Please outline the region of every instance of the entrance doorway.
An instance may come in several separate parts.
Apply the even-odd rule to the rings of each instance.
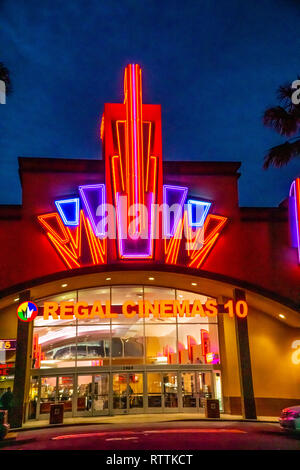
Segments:
[[[179,410],[178,403],[178,387],[177,372],[149,372],[147,375],[147,406],[149,412],[175,412]]]
[[[38,401],[37,412],[38,416],[42,419],[49,419],[50,412],[50,408],[51,404],[56,403],[64,403],[64,415],[67,417],[71,417],[73,413],[73,401],[74,379],[74,375],[62,375],[60,376],[42,376],[40,384],[40,396]]]
[[[114,373],[112,376],[112,410],[113,414],[122,413],[142,413],[144,410],[144,386],[143,373],[125,373]]]
[[[160,413],[183,412],[199,413],[204,412],[205,398],[219,398],[221,412],[222,408],[221,373],[217,371],[199,369],[185,370],[180,370],[141,371],[119,372],[115,371],[97,372],[83,372],[79,374],[69,374],[32,376],[31,380],[29,408],[28,413],[28,419],[49,419],[50,407],[52,403],[64,403],[64,417],[81,416],[93,416],[141,413]]]
[[[100,373],[102,374],[84,375],[77,375],[77,393],[75,414],[78,416],[94,416],[107,415],[109,412],[109,373]]]
[[[193,412],[197,411],[199,412],[204,411],[204,400],[207,398],[213,398],[213,389],[212,376],[211,372],[194,371],[192,372],[181,372],[181,382],[182,404],[182,409],[187,412],[189,411]]]

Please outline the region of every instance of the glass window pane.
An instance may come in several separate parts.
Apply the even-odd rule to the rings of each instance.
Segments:
[[[182,374],[181,372],[182,388],[182,401],[183,407],[186,407],[193,408],[197,407],[197,401],[198,391],[196,383],[196,378],[199,375],[193,372],[189,373],[190,372],[183,372]]]
[[[163,388],[164,404],[165,408],[174,408],[178,407],[178,390],[177,373],[175,372],[172,372],[168,373],[163,373]]]
[[[162,405],[162,386],[161,373],[152,372],[147,374],[147,383],[148,403],[148,407],[161,407]]]
[[[212,298],[204,295],[186,291],[176,289],[176,298],[180,301],[189,300],[191,307],[195,300],[200,300],[201,304],[204,306],[207,300]],[[197,315],[193,317],[179,317],[178,315],[178,323],[200,323],[198,322],[205,323],[217,323],[217,316],[213,317],[201,317]]]
[[[176,329],[176,324],[163,324],[159,325],[155,324],[145,324],[146,346],[146,362],[152,364],[173,364],[177,363]]]
[[[106,301],[110,301],[110,287],[97,287],[99,288],[83,289],[78,291],[78,301],[83,302],[87,302],[90,307],[96,301],[100,301],[103,306],[105,312],[105,307]],[[78,324],[110,323],[110,318],[100,318],[96,315],[94,318],[78,319]]]
[[[73,367],[75,366],[76,349],[76,326],[60,327],[49,327],[41,328],[43,327],[34,328],[33,339],[32,368],[50,368]]]
[[[129,400],[129,408],[143,408],[143,374],[141,373],[135,373],[133,374],[129,374],[129,384],[128,388]]]
[[[81,376],[78,376],[77,381],[77,411],[90,411],[92,406],[92,376],[90,375],[85,375]]]
[[[94,376],[94,395],[93,399],[94,401],[93,405],[94,407],[94,411],[101,411],[106,410],[108,409],[109,393],[109,378],[108,374],[100,374]]]
[[[106,324],[102,325],[95,325],[91,326],[87,325],[78,325],[77,332],[77,367],[90,366],[109,366],[110,346],[110,325]]]
[[[201,324],[180,324],[178,327],[178,349],[179,363],[184,364],[210,364],[219,362],[219,354],[218,335],[217,324],[209,324],[205,325]]]
[[[175,300],[175,289],[161,287],[149,286],[144,286],[144,301],[148,301],[153,305],[156,299],[158,301],[163,300]],[[150,314],[148,318],[145,318],[145,322],[148,323],[176,323],[176,317],[157,318]]]
[[[59,304],[63,301],[76,302],[77,298],[77,294],[76,291],[71,291],[69,292],[65,292],[60,294],[47,297],[36,301],[37,306],[42,307],[45,301],[57,302]],[[71,325],[76,323],[76,319],[74,318],[66,320],[57,319],[57,320],[53,319],[50,314],[48,320],[44,320],[43,316],[38,315],[34,321],[34,326],[41,326],[45,327],[54,326]]]
[[[118,374],[113,374],[113,408],[116,409],[126,409],[127,407],[127,374],[122,374],[116,373]]]
[[[122,312],[122,305],[127,301],[131,301],[134,303],[134,307],[128,306],[128,312],[131,312],[133,307],[137,311],[138,302],[143,300],[143,286],[115,286],[111,288],[111,296],[112,311],[118,314],[118,318],[113,318],[111,323],[132,323],[141,320],[137,314],[130,318],[124,316]]]
[[[72,375],[70,376],[62,376],[58,377],[58,394],[57,398],[59,402],[63,402],[64,404],[64,412],[72,412],[72,401],[74,388],[73,381],[73,377]]]
[[[56,377],[41,377],[41,387],[40,408],[40,414],[46,414],[50,413],[50,405],[56,401]]]
[[[121,364],[140,364],[144,363],[144,327],[142,323],[138,323],[125,325],[124,324],[118,325],[112,325],[112,365]]]
[[[28,419],[35,419],[36,417],[37,410],[38,396],[38,384],[39,382],[38,377],[31,377],[30,380],[29,402],[28,415]]]

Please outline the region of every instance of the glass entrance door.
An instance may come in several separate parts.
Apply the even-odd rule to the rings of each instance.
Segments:
[[[77,378],[77,401],[76,416],[95,416],[108,414],[109,410],[109,373],[100,373],[102,374],[86,375],[79,375]]]
[[[58,376],[57,385],[57,397],[56,402],[64,404],[64,416],[69,417],[73,415],[73,402],[74,382],[73,375],[66,375],[62,376]]]
[[[57,391],[57,377],[56,376],[52,377],[41,377],[40,390],[40,397],[37,416],[41,419],[49,419],[50,412],[50,408],[51,404],[55,403],[56,399]]]
[[[73,416],[73,401],[74,383],[74,379],[73,375],[65,375],[63,376],[42,376],[40,383],[40,394],[38,406],[37,405],[38,412],[36,416],[40,419],[49,419],[50,411],[51,404],[58,403],[64,403],[64,416],[69,417]]]
[[[169,412],[178,411],[178,387],[177,372],[149,372],[147,375],[147,406],[149,412]]]
[[[93,390],[93,400],[92,407],[93,415],[95,416],[99,415],[108,414],[109,410],[109,373],[102,373],[100,374],[94,375]]]
[[[143,395],[143,373],[115,373],[112,377],[113,400],[112,405],[112,410],[114,414],[121,413],[142,413],[144,408]]]
[[[202,372],[197,371],[193,372],[181,372],[181,383],[182,405],[182,410],[188,412],[188,411],[195,412],[193,411],[203,412],[204,410],[205,398],[213,398],[212,379],[211,372]]]
[[[76,409],[76,416],[92,416],[92,399],[93,375],[78,375],[77,378],[77,386]]]

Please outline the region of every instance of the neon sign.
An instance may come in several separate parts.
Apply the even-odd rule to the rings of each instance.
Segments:
[[[0,339],[0,351],[5,351],[16,350],[17,339]]]
[[[66,199],[58,199],[53,203],[57,211],[39,215],[38,220],[52,245],[68,269],[80,268],[84,266],[105,264],[118,260],[148,260],[170,264],[180,264],[197,269],[201,268],[207,257],[216,243],[227,221],[227,217],[212,213],[213,201],[206,201],[203,195],[189,197],[189,188],[185,186],[163,184],[161,137],[161,122],[160,107],[156,105],[143,105],[142,100],[142,73],[138,64],[130,64],[125,68],[124,83],[124,104],[106,104],[101,123],[101,136],[105,161],[105,180],[90,184],[82,184],[74,196]]]
[[[141,318],[146,318],[153,317],[157,318],[186,317],[188,318],[197,316],[204,317],[214,317],[218,315],[219,311],[218,305],[216,299],[208,299],[203,305],[198,298],[192,302],[185,300],[155,300],[152,302],[145,300],[138,301],[130,300],[125,301],[121,306],[112,306],[108,299],[105,303],[96,301],[91,305],[84,301],[77,302],[69,301],[59,303],[52,301],[45,301],[42,311],[44,320],[49,320],[50,315],[55,320],[61,319],[63,320],[75,318],[82,319],[91,319],[98,316],[100,319],[117,318],[121,314],[128,318],[132,318],[137,315]],[[235,315],[240,318],[245,318],[248,313],[248,304],[244,301],[235,302],[230,299],[224,306],[224,310],[232,319]],[[202,345],[206,345],[203,351],[204,356],[209,352],[208,333],[206,330],[201,330]]]

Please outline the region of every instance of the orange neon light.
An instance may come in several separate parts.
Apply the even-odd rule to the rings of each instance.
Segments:
[[[87,217],[85,217],[83,209],[80,212],[80,221],[78,227],[63,227],[64,238],[61,237],[49,222],[51,219],[55,221],[59,229],[62,229],[62,221],[57,213],[46,214],[38,217],[41,224],[47,231],[47,235],[54,247],[69,269],[72,269],[81,266],[82,244],[82,229],[85,228],[86,237],[88,241],[89,248],[93,264],[104,264],[106,260],[106,256],[107,248],[106,239],[98,239],[94,233],[93,229]]]
[[[64,245],[61,244],[52,234],[48,232],[47,234],[49,238],[60,255],[63,259],[67,266],[71,269],[75,267],[80,267],[80,264],[76,259],[74,255],[71,250]]]
[[[58,213],[57,212],[53,212],[53,213],[44,214],[39,216],[38,217],[39,222],[43,225],[43,227],[53,235],[60,243],[65,244],[69,242],[70,241],[68,235],[67,231]],[[63,237],[64,238],[62,238],[50,223],[51,219],[58,224],[58,226],[62,233]]]

